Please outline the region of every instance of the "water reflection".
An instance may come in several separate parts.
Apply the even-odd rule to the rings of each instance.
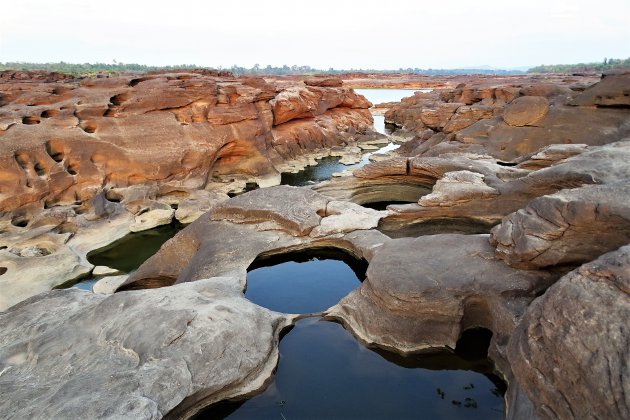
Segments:
[[[358,260],[343,252],[332,249],[320,249],[311,251],[287,253],[271,258],[258,259],[248,268],[246,297],[253,302],[276,311],[288,313],[312,313],[322,311],[335,304],[352,290],[357,287],[364,278],[367,264],[364,260]]]
[[[425,418],[430,419],[502,419],[504,415],[501,381],[493,375],[491,362],[484,360],[469,362],[453,354],[423,355],[405,357],[382,351],[373,351],[363,346],[338,323],[306,319],[299,322],[280,342],[280,360],[274,381],[264,392],[245,401],[219,403],[199,414],[198,419],[216,419],[220,418],[239,419],[268,418],[283,419],[348,419],[352,418],[387,419]]]
[[[183,228],[182,225],[171,224],[159,227],[142,232],[132,233],[122,238],[103,248],[90,252],[87,257],[88,261],[95,266],[106,266],[128,273],[136,269],[151,256],[156,253],[163,244]]]

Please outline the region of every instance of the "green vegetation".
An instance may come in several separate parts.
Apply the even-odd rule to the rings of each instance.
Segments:
[[[562,64],[556,65],[542,65],[528,69],[528,73],[552,73],[554,72],[559,73],[582,72],[602,72],[608,70],[619,68],[630,67],[630,58],[622,60],[623,59],[604,58],[603,62],[597,63]]]
[[[113,64],[97,63],[93,64],[89,63],[79,64],[67,63],[62,61],[57,63],[42,63],[12,62],[0,63],[0,71],[7,70],[44,70],[53,72],[57,72],[79,76],[86,76],[98,73],[119,73],[123,72],[138,73],[161,70],[196,69],[200,66],[192,65],[158,66],[150,66],[138,64],[126,64],[113,62]]]
[[[59,72],[79,76],[89,76],[99,73],[111,74],[116,73],[143,73],[151,71],[190,70],[195,69],[224,70],[229,71],[236,75],[281,75],[304,74],[338,74],[358,72],[387,74],[398,73],[406,73],[426,75],[488,74],[508,75],[513,74],[524,74],[524,71],[486,68],[448,69],[435,69],[403,68],[387,70],[365,69],[316,69],[306,65],[302,66],[293,65],[293,66],[284,65],[280,67],[267,66],[263,67],[257,64],[250,68],[234,65],[229,68],[212,68],[194,65],[149,66],[140,64],[125,64],[114,61],[113,64],[99,63],[92,64],[88,63],[78,64],[62,62],[54,63],[0,62],[0,70],[42,70]],[[624,59],[609,59],[605,58],[601,63],[560,64],[556,65],[542,65],[531,68],[526,72],[531,73],[601,72],[615,68],[630,67],[630,58]]]
[[[221,70],[229,71],[236,75],[241,75],[245,74],[258,75],[322,74],[338,74],[359,72],[389,74],[394,73],[410,73],[428,75],[453,74],[523,74],[524,72],[516,70],[480,69],[435,69],[403,68],[388,70],[364,69],[335,69],[331,68],[327,70],[311,68],[310,66],[284,65],[280,67],[275,67],[268,65],[264,68],[257,64],[250,68],[235,65],[229,68],[221,68],[216,69],[194,65],[150,66],[138,64],[126,64],[114,62],[113,64],[100,63],[90,64],[92,63],[77,64],[62,62],[54,63],[0,62],[0,70],[42,70],[59,72],[79,76],[89,76],[98,73],[143,73],[151,71],[162,71],[188,69],[198,69]]]

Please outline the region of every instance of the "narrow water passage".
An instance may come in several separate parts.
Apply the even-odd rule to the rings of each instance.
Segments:
[[[318,164],[314,166],[310,166],[296,173],[281,173],[281,185],[301,186],[310,185],[330,179],[333,173],[356,169],[369,163],[369,157],[374,154],[385,153],[396,149],[400,146],[391,142],[385,146],[374,151],[364,153],[360,162],[350,165],[346,165],[339,162],[340,157],[326,157],[318,160]],[[355,89],[356,92],[364,96],[374,104],[389,102],[398,102],[405,97],[412,96],[417,91],[428,92],[432,89]],[[384,115],[373,115],[374,123],[374,130],[382,134],[391,135],[395,127],[385,124]]]
[[[310,318],[302,320],[281,340],[279,365],[274,380],[265,391],[245,401],[218,403],[198,415],[198,419],[326,419],[408,419],[415,418],[438,419],[500,419],[504,417],[503,384],[492,373],[492,365],[487,359],[468,361],[454,354],[421,355],[405,357],[382,351],[376,352],[363,346],[339,324]]]

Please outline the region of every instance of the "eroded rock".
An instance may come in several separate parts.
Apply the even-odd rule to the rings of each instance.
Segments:
[[[630,242],[630,187],[626,185],[601,185],[562,190],[557,193],[537,198],[528,203],[526,207],[506,217],[500,225],[493,229],[492,242],[497,248],[497,255],[512,266],[523,268],[537,268],[569,264],[584,263]]]
[[[0,315],[3,327],[0,333],[0,385],[3,391],[0,410],[5,418],[45,417],[134,418],[160,418],[168,413],[179,416],[189,416],[203,405],[225,398],[250,392],[260,387],[271,376],[278,359],[277,345],[279,332],[289,322],[288,318],[252,304],[242,296],[233,278],[200,281],[165,289],[120,293],[108,296],[71,289],[50,292],[25,301]]]
[[[539,291],[544,290],[553,280],[553,276],[545,272],[515,270],[494,256],[494,250],[487,241],[488,235],[455,235],[448,234],[414,238],[392,239],[378,248],[370,262],[366,281],[327,313],[332,317],[341,319],[358,337],[367,342],[404,352],[413,352],[432,347],[454,346],[461,332],[470,327],[483,327],[491,330],[502,340],[506,340],[527,305]]]
[[[630,417],[630,372],[627,363],[630,358],[630,345],[627,327],[630,316],[630,247],[626,246],[584,265],[563,277],[542,296],[532,303],[510,340],[508,348],[508,357],[516,378],[534,404],[541,418],[582,419],[586,418],[617,419]]]

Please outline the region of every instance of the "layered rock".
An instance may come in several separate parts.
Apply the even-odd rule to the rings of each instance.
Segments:
[[[355,334],[367,342],[405,352],[416,352],[427,348],[447,346],[453,348],[462,331],[476,327],[488,328],[496,334],[498,342],[505,342],[528,303],[553,281],[553,276],[546,272],[522,271],[510,268],[493,255],[494,250],[487,241],[487,235],[453,235],[448,234],[390,240],[378,249],[370,262],[366,281],[326,314],[341,319]],[[505,280],[497,283],[497,277]]]
[[[276,254],[298,249],[337,247],[359,257],[369,258],[373,239],[380,245],[387,237],[377,232],[375,237],[368,231],[386,214],[331,200],[306,188],[279,186],[249,192],[231,199],[200,218],[165,244],[158,253],[150,258],[120,286],[119,290],[160,287],[212,277],[230,276],[238,279],[240,287],[245,288],[247,268],[258,256]]]
[[[34,148],[14,155],[32,179],[32,197],[15,196],[18,210],[3,220],[0,248],[0,280],[14,288],[22,269],[9,261],[43,261],[67,254],[81,266],[89,249],[156,221],[195,220],[128,277],[110,278],[97,288],[111,297],[68,291],[48,292],[13,307],[0,316],[5,328],[0,334],[0,383],[8,396],[0,405],[3,414],[32,417],[41,405],[48,416],[188,417],[201,405],[253,391],[270,377],[277,355],[277,334],[296,317],[268,312],[242,299],[249,265],[258,258],[312,248],[337,248],[370,262],[365,282],[324,314],[341,321],[361,340],[405,354],[432,349],[452,350],[463,333],[474,327],[492,331],[489,356],[508,383],[507,418],[602,418],[628,418],[628,335],[624,328],[630,306],[627,283],[630,251],[625,246],[566,275],[569,270],[629,242],[630,147],[624,73],[607,75],[596,85],[581,77],[480,79],[452,87],[457,77],[443,83],[450,88],[407,99],[390,114],[418,135],[399,150],[405,155],[367,165],[350,175],[309,188],[277,187],[261,189],[227,200],[234,183],[209,185],[226,174],[251,174],[263,185],[264,172],[308,150],[352,142],[370,118],[361,98],[337,86],[339,81],[320,78],[295,87],[295,80],[284,81],[278,93],[262,79],[228,79],[224,76],[181,73],[147,75],[116,86],[121,78],[53,83],[76,83],[76,93],[60,88],[52,92],[13,89],[0,100],[11,105],[3,115],[17,115],[63,95],[74,115],[57,114],[25,115],[22,130],[70,121],[94,151],[98,172],[72,165],[100,186],[73,199],[74,204],[29,212],[27,206],[61,193],[48,191],[47,165],[27,160],[38,150],[66,169],[70,156],[27,135]],[[236,140],[222,144],[214,153],[209,140],[186,137],[189,145],[208,147],[211,164],[165,177],[127,159],[131,150],[143,159],[147,142],[132,143],[140,134],[117,120],[152,117],[189,129],[234,131]],[[435,234],[454,231],[457,223],[501,224],[489,235]],[[433,223],[441,226],[402,234],[414,237],[394,239],[381,233],[387,224],[407,226]],[[2,303],[6,306],[53,286],[44,282]],[[75,103],[72,98],[81,91],[101,92],[103,101]],[[407,201],[378,212],[358,205],[385,201]],[[196,96],[214,83],[217,103]],[[86,389],[100,400],[91,406],[82,401]],[[95,102],[107,116],[92,115],[88,104]],[[15,129],[11,119],[4,121],[4,139]],[[105,160],[101,144],[114,145],[112,154]],[[50,191],[65,191],[64,176]],[[161,327],[146,330],[145,318]],[[45,349],[57,359],[39,357]],[[139,177],[151,172],[154,182]],[[102,175],[115,167],[106,182]],[[165,151],[178,155],[174,146]]]
[[[268,178],[278,179],[277,164],[321,147],[343,144],[371,130],[370,103],[351,90],[337,87],[300,86],[278,91],[272,84],[256,78],[233,78],[214,74],[173,73],[169,74],[151,74],[139,77],[124,76],[98,79],[26,80],[16,77],[7,78],[0,86],[2,97],[0,109],[0,179],[0,210],[10,211],[22,208],[73,204],[87,201],[103,186],[117,188],[153,182],[191,188],[205,188],[212,180],[227,176],[241,175],[262,183]]]
[[[630,187],[626,185],[606,185],[604,186],[590,186],[565,190],[530,201],[526,207],[508,216],[493,231],[492,241],[497,249],[497,255],[512,266],[523,268],[535,268],[584,263],[630,242]]]
[[[445,153],[462,152],[488,154],[505,161],[511,161],[551,144],[576,144],[601,145],[613,142],[630,135],[630,115],[625,108],[628,73],[609,74],[599,82],[585,89],[567,80],[560,83],[536,82],[529,80],[514,80],[514,84],[506,86],[480,84],[474,80],[469,84],[461,84],[455,88],[416,94],[390,109],[385,116],[387,121],[415,131],[418,136],[414,142],[407,146],[410,156],[438,156]],[[423,133],[431,129],[428,136]]]

